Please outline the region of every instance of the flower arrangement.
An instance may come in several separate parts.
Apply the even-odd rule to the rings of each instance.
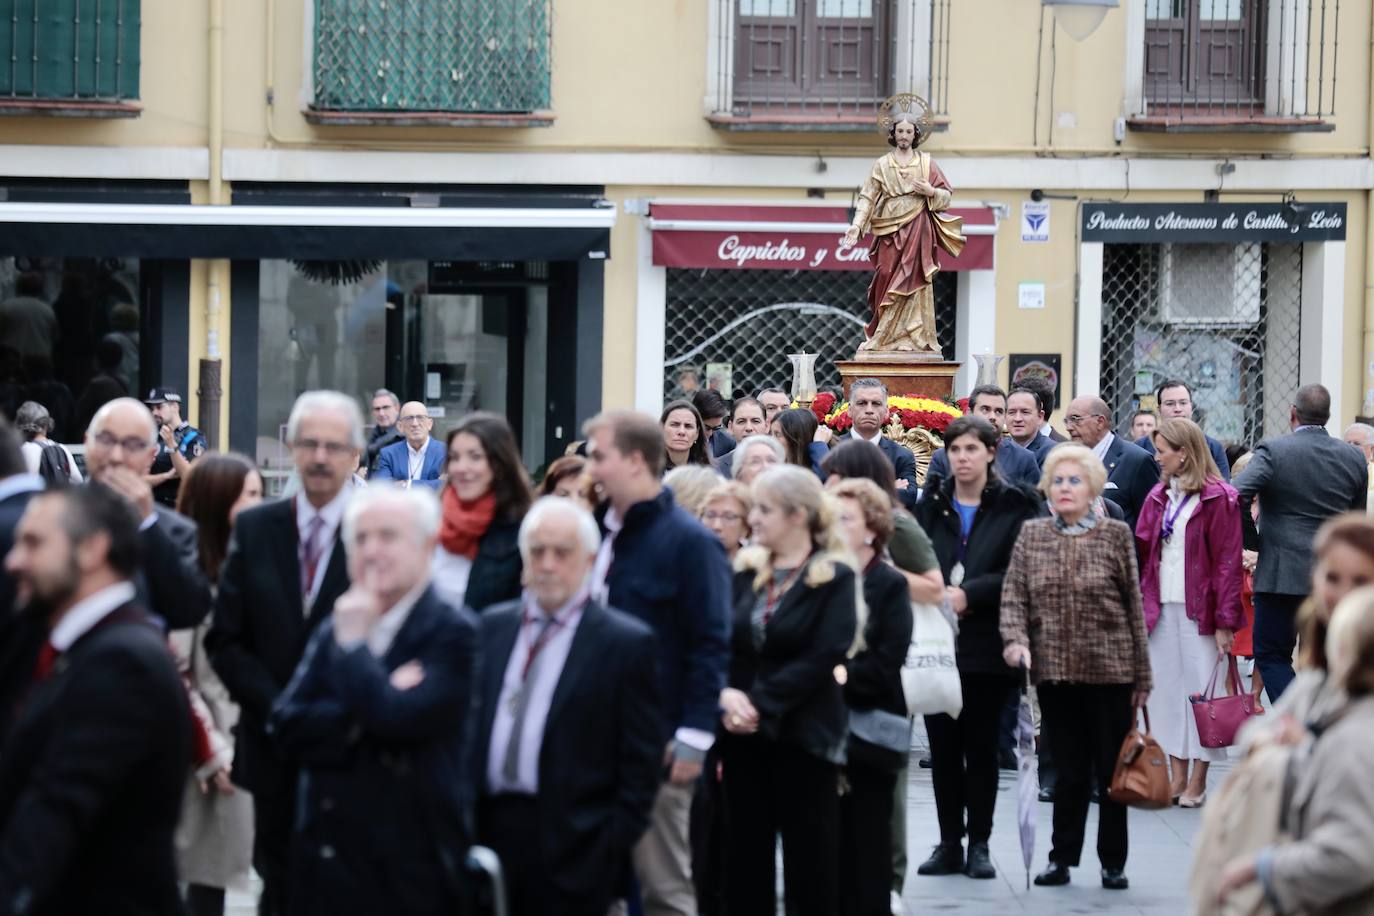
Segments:
[[[963,415],[962,410],[945,402],[929,398],[904,396],[891,396],[888,400],[888,419],[882,434],[911,450],[916,459],[918,481],[923,482],[931,454],[943,445],[943,434],[953,420]],[[847,433],[853,425],[848,402],[838,402],[832,393],[819,393],[810,406],[820,423],[838,434]]]

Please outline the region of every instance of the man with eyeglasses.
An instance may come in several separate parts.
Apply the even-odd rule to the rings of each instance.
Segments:
[[[1194,408],[1189,387],[1183,380],[1170,379],[1161,383],[1155,390],[1160,420],[1178,417],[1193,420]],[[1210,452],[1224,480],[1230,481],[1230,468],[1224,444],[1208,435],[1204,434]],[[1153,457],[1157,451],[1151,433],[1136,439],[1135,443]]]
[[[374,425],[369,434],[366,450],[366,472],[369,477],[375,472],[382,449],[401,441],[404,437],[397,427],[401,404],[397,395],[388,389],[383,388],[376,391],[372,399],[371,408]]]
[[[254,867],[265,883],[258,911],[267,916],[287,913],[288,857],[292,832],[298,770],[265,729],[272,706],[290,680],[317,625],[331,614],[335,602],[350,586],[345,553],[338,533],[352,489],[352,476],[365,442],[362,415],[356,400],[336,391],[310,391],[299,396],[289,415],[286,432],[301,485],[294,496],[241,512],[236,518],[221,573],[213,620],[205,642],[212,665],[241,710],[231,779],[252,793],[255,808]]]
[[[400,410],[399,428],[405,440],[383,448],[372,481],[400,481],[405,488],[422,487],[438,490],[445,466],[446,450],[443,444],[430,437],[433,422],[423,404],[411,401],[404,404]]]
[[[88,481],[106,486],[124,499],[139,517],[143,561],[141,571],[133,578],[139,593],[139,603],[161,617],[172,630],[198,625],[212,605],[209,583],[199,563],[197,527],[191,520],[155,500],[147,477],[158,449],[158,425],[148,407],[133,398],[120,398],[103,405],[92,418],[85,437],[85,452]]]
[[[1115,435],[1108,405],[1100,397],[1080,396],[1069,404],[1065,420],[1071,439],[1090,448],[1108,470],[1108,480],[1103,496],[1119,505],[1125,516],[1124,521],[1134,530],[1138,515],[1145,499],[1159,479],[1159,465],[1144,449]]]
[[[707,437],[707,449],[710,457],[719,458],[733,450],[738,442],[725,427],[730,408],[724,397],[717,390],[706,388],[694,391],[691,401],[701,415]]]

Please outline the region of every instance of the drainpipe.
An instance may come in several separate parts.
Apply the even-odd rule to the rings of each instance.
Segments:
[[[1374,188],[1366,194],[1366,220],[1364,240],[1364,267],[1363,278],[1364,286],[1363,359],[1361,368],[1362,390],[1362,416],[1374,416]],[[1367,130],[1369,134],[1369,149],[1366,155],[1374,159],[1374,21],[1371,21],[1370,48],[1371,71]]]
[[[206,330],[205,357],[199,361],[198,393],[201,428],[211,449],[218,449],[221,438],[221,362],[219,325],[221,320],[221,299],[227,263],[221,259],[209,261],[205,321]],[[209,0],[208,53],[208,111],[209,203],[212,207],[225,205],[222,171],[223,137],[223,0]]]

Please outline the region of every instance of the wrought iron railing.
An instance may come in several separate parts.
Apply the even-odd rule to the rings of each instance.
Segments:
[[[316,0],[313,72],[315,110],[350,112],[530,113],[550,108],[552,0]]]
[[[0,65],[0,100],[9,101],[116,102],[139,98],[140,0],[0,0],[0,53],[8,52],[8,67]]]
[[[896,92],[915,92],[928,99],[935,114],[947,112],[951,0],[713,0],[712,120],[731,121],[763,118],[861,121],[870,118],[876,104]]]
[[[1303,121],[1316,125],[1335,114],[1340,0],[1146,0],[1144,66],[1140,109],[1147,119],[1177,119],[1181,121]]]

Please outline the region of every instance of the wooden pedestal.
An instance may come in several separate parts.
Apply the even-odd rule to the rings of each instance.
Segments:
[[[887,359],[870,358],[850,361],[837,361],[836,365],[840,372],[846,400],[853,381],[860,378],[876,378],[887,386],[889,395],[919,396],[942,400],[952,400],[954,393],[954,377],[962,363],[937,360],[913,360],[895,356]]]

